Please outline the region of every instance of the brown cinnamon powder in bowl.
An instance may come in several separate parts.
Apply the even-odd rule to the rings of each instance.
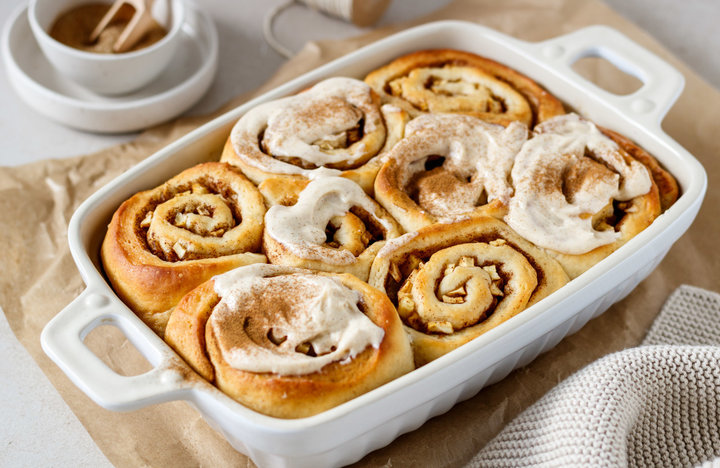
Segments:
[[[49,32],[50,36],[63,44],[80,50],[97,53],[113,53],[112,47],[133,15],[134,9],[129,4],[124,4],[109,25],[102,32],[96,41],[92,42],[88,39],[92,32],[109,8],[111,4],[99,3],[90,3],[77,6],[58,16],[52,25]],[[150,46],[164,37],[168,33],[161,25],[157,25],[142,37],[128,52],[135,51]]]

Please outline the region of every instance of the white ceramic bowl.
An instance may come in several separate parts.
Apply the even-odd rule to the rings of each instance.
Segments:
[[[686,231],[699,211],[707,186],[707,175],[699,162],[661,129],[662,119],[683,88],[684,77],[674,68],[611,28],[597,25],[539,43],[521,41],[476,24],[445,20],[409,29],[357,50],[286,83],[196,129],[129,170],[88,198],[75,212],[68,227],[69,247],[87,288],[46,325],[40,340],[45,351],[80,389],[102,407],[125,412],[170,400],[185,400],[197,408],[212,427],[218,430],[236,449],[250,456],[261,467],[332,467],[350,464],[471,396],[552,347],[631,292],[657,266],[676,240]],[[329,76],[360,77],[404,53],[427,48],[457,48],[484,55],[514,68],[531,77],[578,112],[605,127],[619,131],[652,153],[677,179],[683,192],[677,202],[627,244],[545,299],[461,347],[416,370],[328,411],[306,418],[286,420],[269,417],[244,407],[205,381],[185,379],[179,371],[185,365],[178,355],[123,304],[104,278],[98,252],[110,218],[121,202],[139,190],[156,186],[186,168],[203,161],[218,159],[231,128],[246,111],[259,104],[298,92]],[[154,367],[142,375],[125,376],[115,373],[83,344],[84,337],[100,324],[117,327]],[[642,88],[622,97],[603,90],[576,73],[571,64],[586,56],[600,56],[643,81]]]
[[[88,0],[31,0],[28,9],[28,19],[33,33],[42,51],[52,65],[62,74],[88,89],[97,93],[113,95],[127,93],[138,89],[151,82],[169,63],[173,57],[180,39],[180,34],[185,15],[185,6],[183,0],[167,0],[170,7],[167,21],[156,18],[168,31],[162,39],[151,45],[136,51],[114,54],[105,54],[83,51],[63,44],[51,37],[48,31],[57,17],[71,8],[88,2]]]

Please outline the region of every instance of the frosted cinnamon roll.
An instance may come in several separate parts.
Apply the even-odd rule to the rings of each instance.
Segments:
[[[672,206],[678,198],[680,193],[679,185],[674,177],[660,165],[658,161],[649,153],[626,137],[618,133],[608,129],[598,127],[603,133],[609,137],[633,158],[641,163],[649,170],[653,180],[658,189],[660,200],[661,212],[663,212]]]
[[[515,192],[510,201],[506,222],[521,235],[535,244],[548,250],[563,266],[573,279],[607,256],[644,229],[660,214],[662,208],[658,188],[650,170],[615,141],[600,131],[593,123],[574,114],[567,114],[544,122],[535,128],[535,135],[526,142],[518,154],[511,174]],[[663,180],[666,203],[670,203],[674,195],[670,194],[673,178],[655,163],[658,180]],[[623,144],[628,145],[630,140],[623,140]],[[661,173],[670,179],[661,178]]]
[[[502,221],[489,217],[479,217],[446,224],[435,224],[390,241],[380,250],[372,266],[369,283],[387,294],[395,306],[411,338],[416,365],[420,366],[437,358],[481,335],[541,300],[567,283],[568,278],[560,265],[551,257],[516,234]]]
[[[319,174],[341,175],[355,181],[370,193],[374,178],[381,163],[381,154],[401,138],[404,124],[408,118],[405,112],[393,106],[381,106],[379,97],[366,83],[350,78],[337,77],[325,80],[299,94],[258,105],[242,116],[232,130],[220,160],[239,166],[256,185],[270,177],[309,178]]]
[[[380,95],[384,102],[389,102],[408,111],[414,117],[424,112],[439,113],[458,113],[471,115],[490,122],[506,125],[516,120],[530,126],[564,112],[563,105],[553,96],[529,78],[510,68],[489,59],[470,53],[458,50],[442,49],[419,51],[402,56],[368,74],[365,79]]]
[[[199,374],[240,403],[261,413],[280,418],[299,418],[313,415],[338,405],[413,370],[412,354],[407,337],[392,305],[383,294],[351,275],[325,273],[274,265],[250,265],[215,277],[186,295],[172,313],[164,338]]]
[[[339,273],[351,273],[366,282],[373,259],[386,240],[399,236],[402,232],[400,227],[385,210],[364,192],[360,186],[345,178],[328,176],[313,179],[300,194],[296,203],[291,206],[276,205],[270,208],[265,217],[264,248],[271,263]]]
[[[105,272],[116,293],[135,313],[157,333],[162,335],[171,309],[189,291],[212,276],[239,266],[266,261],[265,255],[260,254],[265,209],[262,197],[255,186],[242,175],[238,169],[223,163],[211,162],[198,165],[184,171],[156,188],[138,193],[122,203],[113,216],[102,244],[101,257]]]
[[[489,215],[502,218],[513,191],[508,179],[515,156],[527,138],[528,130],[524,124],[513,122],[506,127],[485,122],[472,116],[453,114],[425,114],[410,121],[406,127],[406,136],[388,153],[388,159],[379,172],[375,182],[375,197],[407,231],[413,231],[436,222],[449,222],[466,216]]]

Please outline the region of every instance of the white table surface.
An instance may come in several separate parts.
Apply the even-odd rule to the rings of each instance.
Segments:
[[[0,314],[0,400],[3,408],[0,418],[0,467],[50,466],[57,467],[101,467],[110,465],[79,422],[10,330],[4,315]],[[216,79],[206,95],[188,114],[200,114],[214,110],[231,98],[260,86],[286,60],[263,41],[261,26],[263,18],[270,9],[283,0],[262,1],[250,0],[196,0],[206,7],[215,21],[220,36],[220,63]],[[604,0],[611,6],[647,31],[713,85],[720,88],[720,29],[716,26],[720,13],[720,1],[713,0]],[[69,129],[49,120],[31,109],[16,96],[2,71],[0,75],[0,153],[0,166],[14,166],[43,159],[67,157],[90,153],[118,143],[132,140],[137,134],[107,135],[91,134]],[[294,5],[276,20],[276,36],[287,47],[297,51],[307,40],[348,37],[366,31],[343,22]],[[386,25],[414,18],[444,6],[450,0],[395,0],[378,24]],[[15,9],[27,0],[0,0],[0,22],[4,24]]]

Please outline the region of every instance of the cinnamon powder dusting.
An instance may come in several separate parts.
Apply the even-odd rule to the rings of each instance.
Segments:
[[[479,203],[483,190],[482,185],[471,181],[465,182],[451,172],[441,168],[436,168],[428,172],[420,174],[411,180],[407,191],[413,195],[419,206],[439,218],[456,216],[473,210]]]
[[[218,343],[223,359],[233,368],[244,371],[264,373],[269,372],[284,375],[301,375],[320,371],[325,365],[335,362],[348,362],[358,354],[370,346],[378,348],[384,335],[384,330],[372,322],[359,308],[360,294],[332,277],[319,275],[302,270],[271,265],[253,265],[239,268],[214,278],[214,289],[221,299],[213,311],[209,323]]]

